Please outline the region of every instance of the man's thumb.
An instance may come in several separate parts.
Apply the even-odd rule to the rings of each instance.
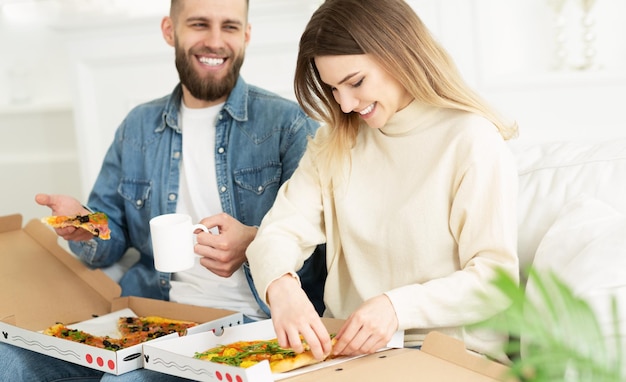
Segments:
[[[35,200],[39,205],[46,206],[50,206],[51,202],[51,196],[47,194],[38,194],[35,196]]]

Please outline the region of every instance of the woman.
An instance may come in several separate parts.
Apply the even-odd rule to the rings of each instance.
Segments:
[[[295,78],[296,97],[307,113],[325,124],[312,141],[292,178],[284,185],[247,253],[256,287],[269,304],[280,344],[302,351],[301,334],[318,359],[332,352],[329,335],[300,286],[295,272],[319,243],[326,243],[328,275],[325,287],[326,316],[347,319],[332,349],[333,354],[366,354],[384,347],[396,330],[405,330],[405,346],[419,346],[427,332],[437,330],[462,339],[470,350],[501,357],[504,339],[494,333],[474,330],[466,326],[491,317],[508,306],[491,287],[490,278],[498,267],[517,277],[516,232],[517,172],[513,158],[504,141],[517,133],[516,124],[507,125],[465,84],[448,55],[404,0],[326,0],[311,18],[301,38]]]

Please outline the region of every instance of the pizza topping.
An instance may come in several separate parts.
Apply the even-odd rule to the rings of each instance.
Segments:
[[[95,336],[80,330],[68,328],[61,324],[57,324],[43,331],[45,334],[72,341],[115,351],[124,347],[125,340],[121,339],[116,339],[108,337],[109,336],[99,337]]]
[[[265,341],[241,342],[214,348],[201,353],[196,353],[194,358],[210,360],[214,362],[226,364],[233,366],[248,367],[266,359],[271,360],[283,359],[289,357],[295,357],[296,353],[290,349],[282,349],[275,340]],[[245,365],[241,365],[245,362]]]

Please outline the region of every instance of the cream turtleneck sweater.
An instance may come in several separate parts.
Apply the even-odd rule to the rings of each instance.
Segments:
[[[283,275],[298,269],[319,243],[327,243],[328,278],[325,287],[326,317],[346,318],[367,299],[385,293],[392,302],[407,346],[419,345],[428,331],[438,330],[463,340],[471,350],[498,356],[503,337],[467,329],[463,326],[488,318],[507,306],[496,298],[486,300],[479,295],[488,291],[490,278],[497,266],[518,277],[516,201],[517,197],[517,173],[514,158],[493,124],[481,117],[468,113],[437,108],[413,102],[392,117],[382,129],[373,129],[362,123],[357,142],[343,168],[343,176],[334,177],[332,190],[325,182],[308,151],[290,180],[281,189],[274,205],[263,221],[256,238],[247,251],[253,277],[261,296],[265,296],[268,285]],[[318,134],[325,134],[329,127],[322,127]]]

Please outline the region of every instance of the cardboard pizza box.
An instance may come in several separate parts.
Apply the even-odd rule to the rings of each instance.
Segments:
[[[272,374],[268,362],[264,361],[251,367],[245,368],[236,367],[193,358],[195,352],[202,352],[217,346],[243,340],[266,340],[276,338],[271,319],[224,329],[223,333],[214,333],[208,332],[156,342],[144,343],[144,368],[172,375],[200,381],[271,382],[277,380],[287,379],[305,373],[313,373],[319,369],[336,367],[358,357],[343,357],[308,366],[289,372]],[[342,320],[324,318],[323,321],[330,333],[336,333],[342,325]],[[403,332],[397,332],[388,344],[390,348],[403,346]]]
[[[398,349],[392,349],[351,360],[336,367],[322,369],[284,380],[283,382],[316,382],[321,380],[328,382],[358,381],[362,382],[373,381],[442,381],[485,382],[505,381],[510,382],[516,381],[508,375],[509,368],[502,364],[488,359],[475,353],[467,351],[462,341],[433,330],[427,335],[420,350],[406,348]]]
[[[53,231],[38,220],[33,220],[23,227],[21,215],[0,216],[0,329],[2,342],[113,374],[120,374],[143,367],[142,346],[138,345],[115,352],[45,335],[40,332],[58,322],[66,324],[85,325],[122,310],[134,312],[136,316],[155,315],[175,319],[194,321],[203,324],[189,330],[189,333],[212,331],[243,323],[243,314],[231,311],[199,307],[136,297],[120,297],[121,288],[102,271],[89,269],[71,254],[58,245],[58,237]],[[175,334],[154,341],[179,337]]]
[[[455,381],[474,382],[515,381],[507,376],[508,367],[466,350],[464,344],[459,340],[438,332],[432,332],[427,335],[421,350],[396,347],[398,341],[402,342],[402,332],[390,342],[390,348],[370,355],[333,360],[305,367],[288,373],[272,374],[267,363],[263,362],[248,368],[242,368],[217,364],[193,358],[194,352],[201,352],[215,346],[241,340],[274,338],[275,334],[270,320],[225,329],[223,336],[216,336],[212,333],[205,333],[164,341],[144,344],[144,367],[155,371],[200,381],[277,382],[335,382],[356,381],[365,382],[422,380],[427,381]],[[337,332],[343,320],[322,319],[330,332]]]

